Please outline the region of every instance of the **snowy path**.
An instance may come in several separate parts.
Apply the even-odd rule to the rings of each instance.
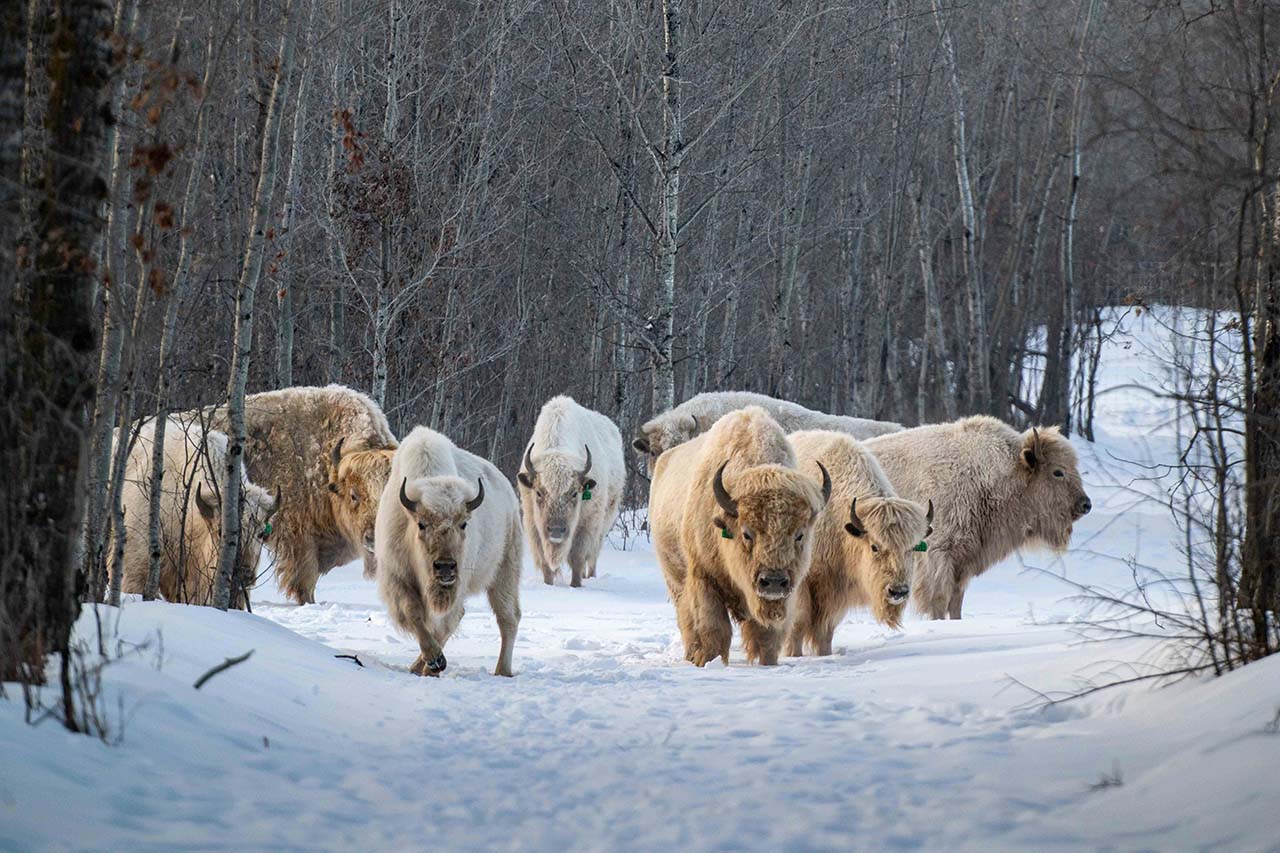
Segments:
[[[1063,558],[1015,557],[973,583],[961,622],[908,621],[901,632],[888,632],[856,613],[839,628],[832,658],[785,659],[776,669],[746,667],[735,642],[733,665],[696,669],[683,661],[671,605],[648,549],[606,552],[599,577],[580,590],[542,585],[526,565],[514,680],[492,677],[499,636],[483,598],[477,599],[447,648],[450,666],[443,679],[419,679],[406,673],[417,647],[391,629],[373,584],[349,566],[323,579],[315,606],[294,607],[259,589],[253,615],[135,601],[107,617],[120,648],[151,641],[108,670],[106,708],[123,729],[123,743],[113,748],[47,725],[23,725],[20,702],[0,701],[0,850],[351,849],[819,850],[1280,849],[1280,735],[1265,730],[1280,706],[1280,657],[1220,679],[1117,690],[1046,710],[1031,709],[1029,689],[1067,690],[1106,667],[1140,660],[1151,648],[1134,642],[1085,644],[1071,626],[1087,612],[1057,575],[1119,589],[1131,585],[1128,559],[1177,569],[1177,533],[1166,511],[1137,497],[1160,492],[1144,469],[1118,460],[1168,458],[1161,403],[1130,394],[1102,398],[1099,415],[1110,431],[1081,447],[1083,476],[1097,508],[1078,526],[1073,550]],[[254,657],[195,691],[190,685],[209,666],[252,648]],[[1135,381],[1142,362],[1116,359],[1112,385]],[[1116,771],[1123,785],[1093,788]],[[364,668],[334,654],[357,654]]]

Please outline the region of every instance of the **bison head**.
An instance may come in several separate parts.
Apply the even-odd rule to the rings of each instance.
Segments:
[[[909,596],[916,554],[931,531],[933,505],[931,500],[927,508],[915,502],[901,498],[874,496],[851,500],[844,525],[846,554],[868,599],[875,618],[889,627],[898,628]]]
[[[342,451],[345,439],[340,439],[331,450],[329,460],[329,498],[335,521],[343,538],[354,548],[363,549],[367,560],[373,560],[375,524],[379,498],[389,475],[393,450],[387,449]]]
[[[271,519],[282,503],[279,486],[273,496],[257,485],[247,483],[241,496],[241,531],[240,546],[232,595],[232,606],[242,610],[246,605],[249,591],[256,584],[258,564],[263,544],[269,540],[271,532]],[[193,559],[211,568],[209,577],[212,584],[220,554],[222,507],[219,493],[210,485],[206,492],[206,483],[197,480],[191,495],[191,500],[207,532],[206,536],[189,537]]]
[[[697,436],[709,425],[691,414],[684,416],[666,416],[653,419],[642,426],[639,434],[632,442],[632,447],[644,457],[647,468],[648,477],[652,478],[657,459],[665,451],[688,441]]]
[[[808,569],[811,552],[808,534],[816,516],[830,497],[831,480],[825,467],[818,463],[822,478],[822,486],[790,467],[768,464],[746,469],[733,478],[731,488],[724,481],[725,462],[715,473],[711,485],[719,510],[713,521],[721,532],[720,551],[733,583],[738,587],[755,619],[766,624],[778,624],[788,616],[792,591],[799,587]]]
[[[402,479],[399,489],[400,504],[407,515],[419,580],[426,589],[429,608],[438,615],[450,610],[458,599],[460,588],[464,593],[468,585],[467,568],[463,560],[467,524],[472,514],[484,501],[484,481],[478,477],[476,490],[459,477],[443,476],[413,480]]]
[[[584,447],[585,458],[557,451],[549,451],[542,454],[539,464],[535,467],[531,456],[533,445],[529,444],[518,479],[521,486],[530,491],[532,498],[534,522],[547,546],[547,559],[553,566],[562,563],[563,550],[572,540],[583,501],[595,484],[591,477],[592,459],[590,446]]]
[[[1090,511],[1092,504],[1082,485],[1075,449],[1056,427],[1029,430],[1023,434],[1018,463],[1023,482],[1023,491],[1017,502],[1018,510],[1022,511],[1023,533],[1027,540],[1044,543],[1056,551],[1065,551],[1069,545],[1074,523]]]

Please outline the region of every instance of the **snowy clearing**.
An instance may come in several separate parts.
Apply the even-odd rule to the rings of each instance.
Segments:
[[[440,680],[409,675],[417,644],[393,632],[373,585],[352,564],[322,579],[314,606],[294,607],[269,587],[257,591],[253,615],[138,601],[102,611],[117,647],[149,643],[108,668],[105,705],[124,732],[118,747],[22,721],[21,701],[0,701],[0,849],[660,849],[1280,849],[1280,819],[1258,820],[1259,804],[1280,802],[1280,733],[1269,729],[1280,708],[1280,659],[1267,660],[1220,679],[1123,688],[1043,709],[1032,690],[1063,691],[1157,653],[1145,642],[1084,643],[1078,630],[1087,608],[1057,576],[1119,590],[1133,583],[1127,559],[1179,570],[1178,532],[1165,509],[1141,498],[1162,488],[1139,463],[1167,461],[1174,448],[1168,405],[1131,387],[1101,397],[1099,443],[1076,442],[1095,510],[1078,524],[1072,551],[1062,558],[1024,553],[972,583],[962,622],[909,621],[902,632],[886,631],[856,613],[838,630],[834,657],[785,659],[777,669],[746,667],[736,641],[732,666],[686,664],[659,570],[643,539],[632,551],[606,550],[599,576],[578,590],[543,585],[526,556],[514,680],[492,677],[499,635],[483,597],[475,600],[447,649],[450,667]],[[1145,317],[1109,348],[1103,388],[1150,382],[1159,328]],[[254,656],[195,691],[191,683],[211,666],[253,648]],[[90,637],[95,617],[86,609],[79,631]]]

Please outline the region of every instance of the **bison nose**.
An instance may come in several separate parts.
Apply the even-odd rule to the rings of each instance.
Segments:
[[[1081,497],[1077,502],[1075,507],[1076,513],[1076,518],[1082,517],[1090,512],[1092,508],[1092,503],[1087,495]]]
[[[783,571],[770,571],[761,573],[757,578],[756,583],[757,594],[762,598],[771,599],[783,599],[790,591],[790,577]]]
[[[907,600],[910,592],[910,587],[906,584],[895,584],[889,586],[886,591],[889,601],[894,604],[899,604]]]
[[[450,560],[442,560],[433,562],[433,568],[436,579],[444,586],[449,586],[456,582],[457,578],[457,565],[456,561]]]
[[[563,524],[548,524],[546,528],[547,540],[553,544],[558,544],[564,541],[567,535],[567,525]]]

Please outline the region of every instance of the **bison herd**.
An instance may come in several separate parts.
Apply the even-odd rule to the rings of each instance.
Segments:
[[[1067,548],[1075,521],[1091,510],[1072,446],[1053,426],[1020,432],[993,418],[981,416],[907,429],[898,424],[820,413],[786,401],[744,392],[702,393],[643,424],[631,445],[644,457],[650,475],[649,528],[688,659],[699,666],[728,655],[736,622],[748,661],[771,666],[782,655],[831,654],[834,631],[850,608],[866,608],[885,626],[898,627],[909,599],[930,618],[960,618],[967,583],[1021,545]],[[437,676],[447,666],[443,648],[459,623],[468,597],[485,592],[499,627],[501,646],[495,674],[509,676],[520,615],[519,587],[523,542],[548,585],[567,563],[572,587],[596,574],[598,555],[621,507],[627,477],[621,432],[610,419],[561,395],[543,405],[513,482],[490,462],[455,446],[446,436],[420,425],[398,442],[379,407],[363,393],[333,385],[290,388],[248,396],[236,605],[247,606],[261,547],[269,545],[279,588],[298,604],[314,603],[316,583],[328,570],[361,557],[396,627],[420,643],[412,673]],[[124,592],[143,593],[153,561],[147,519],[153,488],[160,488],[160,593],[168,600],[208,604],[214,586],[226,479],[228,412],[216,407],[170,416],[158,440],[155,422],[143,422],[116,441],[130,441],[122,495],[126,523],[109,570]],[[155,461],[163,458],[164,477],[152,477]]]

